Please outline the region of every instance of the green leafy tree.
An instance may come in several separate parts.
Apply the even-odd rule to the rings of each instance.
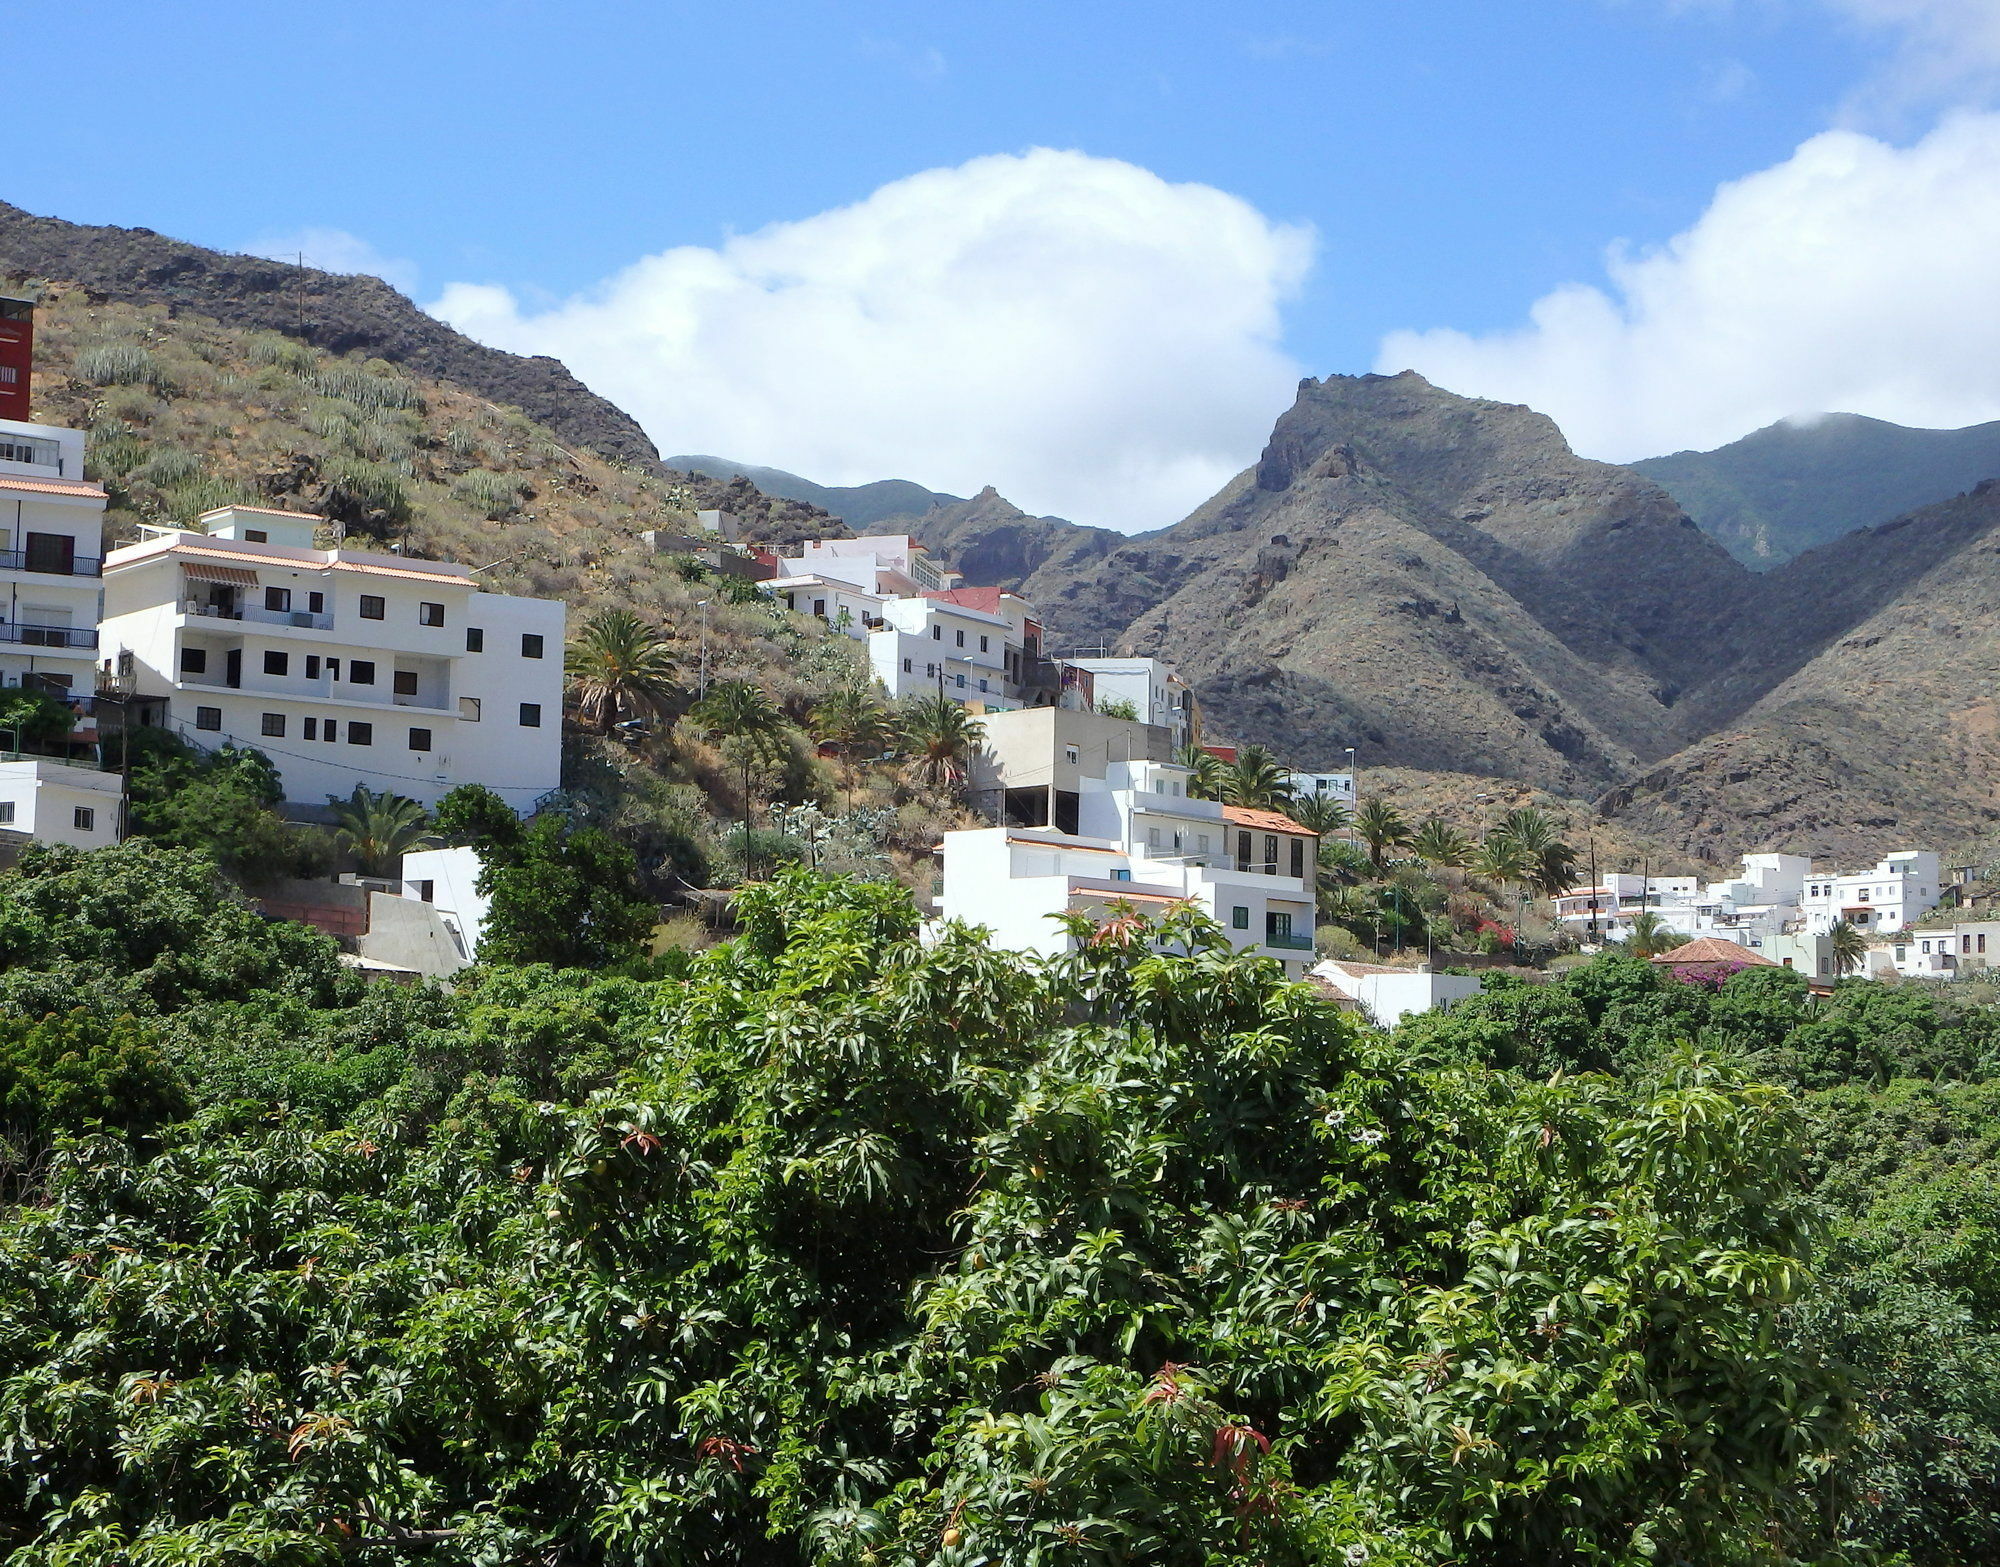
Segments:
[[[917,775],[930,787],[950,791],[963,790],[968,776],[970,762],[983,743],[984,730],[979,717],[945,696],[920,697],[908,704],[901,715],[902,740],[914,752]]]
[[[1096,703],[1096,711],[1100,716],[1135,721],[1140,717],[1136,704],[1129,699],[1111,698]]]
[[[140,729],[133,731],[129,781],[129,832],[134,836],[206,854],[235,879],[251,883],[316,874],[329,864],[329,847],[323,834],[288,826],[273,809],[283,797],[276,767],[261,752],[228,744],[205,754],[163,730]]]
[[[67,740],[76,723],[76,716],[69,706],[46,691],[27,686],[13,686],[0,693],[0,746],[15,750],[44,751],[58,746]]]
[[[348,799],[331,801],[336,824],[335,839],[342,850],[354,857],[363,875],[374,877],[394,876],[404,854],[436,844],[428,814],[418,802],[395,793],[377,793],[358,783]]]
[[[1389,853],[1410,843],[1412,834],[1407,822],[1389,800],[1375,795],[1364,801],[1354,815],[1354,829],[1366,847],[1370,865],[1376,874],[1381,874]]]
[[[1648,958],[1659,955],[1685,944],[1687,937],[1669,927],[1658,913],[1650,909],[1643,909],[1633,915],[1623,946],[1634,956]]]
[[[482,784],[465,784],[450,790],[438,803],[432,824],[436,832],[447,844],[476,847],[485,857],[505,856],[518,847],[525,828],[521,818],[497,792]]]
[[[581,720],[607,734],[626,716],[657,717],[665,713],[677,696],[676,663],[663,634],[631,611],[615,609],[600,612],[586,622],[565,651],[565,674]]]
[[[756,763],[777,764],[791,754],[793,730],[786,717],[761,686],[749,681],[731,680],[716,683],[689,713],[694,722],[712,737],[735,749],[742,771],[742,805],[746,847],[753,822],[752,773]]]
[[[658,923],[659,910],[640,890],[636,860],[630,850],[597,829],[571,829],[561,817],[546,813],[529,824],[512,850],[484,864],[477,886],[490,905],[476,957],[481,963],[544,964],[567,968],[599,968],[635,957]]]
[[[1249,745],[1240,749],[1235,761],[1225,766],[1222,788],[1225,802],[1256,809],[1280,810],[1291,804],[1292,790],[1287,771],[1271,752],[1262,746]]]

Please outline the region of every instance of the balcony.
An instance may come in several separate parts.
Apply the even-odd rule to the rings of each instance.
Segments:
[[[91,650],[98,646],[98,632],[96,628],[56,627],[17,623],[0,624],[0,642],[59,649]]]
[[[183,607],[183,613],[192,618],[259,624],[297,629],[330,630],[334,627],[331,613],[315,613],[304,611],[276,611],[254,606],[229,608],[187,599]]]
[[[32,550],[0,549],[0,569],[23,571],[37,574],[77,576],[95,578],[101,576],[101,557]]]
[[[1314,948],[1314,939],[1311,935],[1286,933],[1271,933],[1267,932],[1263,939],[1263,945],[1275,949],[1302,952],[1312,952]]]
[[[196,673],[184,670],[178,675],[177,686],[192,691],[220,690],[293,701],[321,702],[344,706],[413,711],[443,715],[457,712],[449,696],[428,700],[416,695],[398,694],[385,687],[332,682],[323,677],[314,681],[246,672],[233,684],[223,673],[209,672]]]

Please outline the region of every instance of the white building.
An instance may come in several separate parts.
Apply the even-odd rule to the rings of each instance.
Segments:
[[[1888,855],[1871,870],[1845,875],[1806,875],[1801,906],[1808,930],[1824,932],[1843,919],[1866,932],[1887,934],[1903,929],[1938,904],[1942,891],[1939,857],[1931,851],[1907,850]]]
[[[0,610],[0,678],[7,685],[33,684],[57,694],[87,699],[93,690],[98,641],[103,518],[108,499],[100,486],[82,481],[85,439],[81,431],[14,421],[0,421]]]
[[[1286,775],[1294,799],[1323,797],[1352,809],[1356,802],[1354,777],[1352,773],[1316,773],[1293,772]]]
[[[1739,875],[1704,885],[1695,877],[1608,873],[1596,887],[1571,887],[1555,899],[1556,919],[1577,937],[1587,940],[1594,925],[1599,940],[1622,941],[1629,935],[1634,916],[1649,909],[1663,927],[1690,938],[1716,934],[1760,953],[1773,938],[1798,925],[1803,887],[1810,872],[1809,859],[1776,853],[1744,855]]]
[[[264,752],[279,769],[288,800],[316,805],[362,786],[431,804],[459,783],[482,783],[523,812],[559,784],[565,605],[559,602],[484,592],[466,566],[315,545],[318,516],[234,506],[203,515],[200,530],[156,529],[142,542],[113,552],[104,563],[104,650],[141,697],[160,698],[168,727],[205,748],[231,741]]]
[[[1176,749],[1191,742],[1194,731],[1195,707],[1191,688],[1170,666],[1151,657],[1068,657],[1061,659],[1063,702],[1081,704],[1101,713],[1108,707],[1125,707],[1138,721],[1170,730]]]
[[[1234,947],[1278,960],[1292,978],[1301,977],[1312,960],[1317,836],[1281,815],[1195,799],[1188,793],[1190,770],[1176,763],[1148,759],[1111,762],[1100,776],[1079,779],[1076,829],[1006,826],[945,833],[940,850],[943,868],[940,915],[990,928],[997,946],[1052,955],[1067,948],[1071,938],[1052,916],[1080,911],[1101,922],[1121,903],[1153,915],[1189,903],[1217,921]]]
[[[1406,1016],[1426,1013],[1480,993],[1484,982],[1477,977],[1435,973],[1427,964],[1411,969],[1330,958],[1312,966],[1308,976],[1336,995],[1355,1002],[1378,1027],[1391,1029]]]
[[[122,780],[118,774],[103,771],[93,763],[5,753],[0,763],[0,831],[24,835],[45,842],[70,844],[84,849],[104,847],[118,842],[121,835]]]

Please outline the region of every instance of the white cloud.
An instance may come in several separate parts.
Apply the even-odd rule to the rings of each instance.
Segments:
[[[2000,4],[1993,0],[1823,0],[1833,11],[1870,32],[1888,34],[1896,39],[1893,52],[1880,73],[1856,95],[1855,106],[1865,111],[1943,100],[1960,102],[1989,97],[2000,87]]]
[[[373,275],[408,295],[415,295],[419,272],[414,262],[385,256],[368,241],[344,230],[325,227],[307,227],[293,232],[261,235],[243,248],[248,255],[298,264],[302,259],[305,266],[332,273]]]
[[[790,469],[830,484],[899,476],[963,494],[989,481],[1025,508],[1133,530],[1173,522],[1254,458],[1301,371],[1278,347],[1279,307],[1311,263],[1311,234],[1272,222],[1242,200],[1201,184],[1172,184],[1130,163],[1040,148],[925,172],[886,185],[858,203],[707,247],[680,247],[642,260],[584,296],[533,312],[502,287],[452,284],[430,310],[480,340],[519,352],[551,354],[635,416],[666,452],[707,452]]]
[[[1385,339],[1376,362],[1382,371],[1411,367],[1455,391],[1527,403],[1554,416],[1580,451],[1615,460],[1719,444],[1782,417],[1823,409],[1856,412],[1917,425],[1950,426],[2000,417],[2000,114],[1965,113],[1949,120],[1905,149],[1850,131],[1828,131],[1805,142],[1786,162],[1722,187],[1695,225],[1654,252],[1611,251],[1608,289],[1577,283],[1539,299],[1524,329],[1478,336],[1452,330],[1393,333]]]

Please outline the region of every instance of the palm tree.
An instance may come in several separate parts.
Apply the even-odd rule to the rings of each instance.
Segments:
[[[839,689],[821,700],[811,711],[810,730],[815,739],[842,752],[874,751],[885,747],[893,735],[894,726],[887,710],[868,692],[857,687]]]
[[[1378,795],[1365,801],[1353,815],[1353,828],[1366,845],[1370,865],[1375,872],[1380,873],[1389,850],[1409,845],[1412,835],[1409,826],[1392,804]]]
[[[1352,813],[1340,800],[1327,793],[1314,793],[1295,798],[1290,805],[1288,813],[1294,821],[1312,831],[1322,838],[1341,831],[1352,824]]]
[[[956,790],[964,785],[969,761],[983,741],[983,724],[962,705],[942,695],[917,699],[904,710],[902,728],[903,739],[917,754],[917,773],[930,787]]]
[[[1545,849],[1558,841],[1554,823],[1544,812],[1532,807],[1524,807],[1508,812],[1493,832],[1517,842],[1531,860],[1538,859]]]
[[[1859,970],[1865,960],[1868,948],[1867,938],[1861,930],[1849,920],[1840,919],[1831,926],[1829,932],[1831,953],[1837,978]]]
[[[736,741],[743,761],[743,818],[746,871],[753,871],[751,771],[755,760],[777,761],[788,752],[792,730],[783,713],[761,687],[749,681],[733,680],[714,683],[705,697],[690,710],[690,717],[712,737]]]
[[[1637,956],[1649,958],[1674,949],[1684,944],[1687,938],[1666,925],[1658,913],[1649,909],[1643,909],[1634,915],[1624,944],[1627,951]]]
[[[1444,869],[1464,869],[1472,862],[1475,847],[1466,835],[1439,818],[1433,817],[1424,821],[1412,836],[1410,845],[1414,853],[1427,864]]]
[[[1227,766],[1223,782],[1223,797],[1229,803],[1244,807],[1275,810],[1290,805],[1292,791],[1287,772],[1270,751],[1260,746],[1252,745],[1241,748],[1235,762]]]
[[[1189,796],[1218,802],[1224,798],[1228,767],[1216,753],[1196,745],[1190,744],[1182,747],[1177,756],[1178,763],[1190,769],[1193,776],[1188,785]]]
[[[1480,875],[1500,884],[1525,882],[1534,864],[1528,853],[1516,839],[1496,830],[1487,834],[1474,861],[1473,868]]]
[[[625,713],[659,715],[676,691],[673,679],[675,663],[661,634],[629,610],[604,610],[587,622],[565,652],[565,675],[575,695],[580,719],[596,723],[606,735]]]
[[[336,840],[342,849],[353,854],[363,876],[380,877],[390,876],[404,853],[433,845],[437,840],[428,832],[429,818],[423,807],[412,799],[393,793],[376,794],[363,785],[357,785],[347,800],[332,799],[332,810],[336,825]]]
[[[1558,840],[1544,845],[1532,860],[1527,880],[1543,897],[1553,898],[1569,888],[1575,880],[1578,857],[1574,849]]]

